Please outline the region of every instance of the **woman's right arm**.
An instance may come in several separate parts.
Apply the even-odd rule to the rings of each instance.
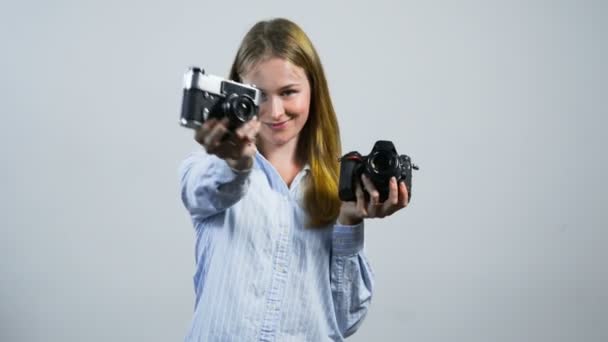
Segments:
[[[196,131],[195,140],[204,147],[204,151],[193,153],[182,162],[179,171],[182,202],[194,218],[203,219],[225,210],[240,200],[246,192],[254,155],[256,150],[253,142],[259,128],[259,123],[254,119],[228,135],[228,139],[224,138],[227,132],[225,121],[209,120],[200,128]]]
[[[182,202],[193,217],[203,219],[223,211],[240,200],[246,192],[249,182],[249,176],[250,170],[240,171],[236,171],[230,168],[228,164],[223,160],[214,155],[210,155],[204,151],[190,154],[182,163],[179,170]]]

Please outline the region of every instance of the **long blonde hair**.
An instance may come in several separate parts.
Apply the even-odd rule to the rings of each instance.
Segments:
[[[276,57],[284,59],[297,66],[303,68],[306,73],[311,89],[311,99],[309,117],[300,134],[297,149],[297,156],[310,165],[310,173],[304,196],[304,207],[310,219],[309,226],[320,228],[334,222],[338,216],[341,203],[338,196],[339,164],[337,159],[341,154],[340,136],[336,115],[332,104],[326,79],[320,59],[310,39],[298,25],[284,18],[278,18],[273,20],[257,22],[245,36],[238,50],[230,72],[230,79],[241,83],[241,76],[259,61],[269,57]]]

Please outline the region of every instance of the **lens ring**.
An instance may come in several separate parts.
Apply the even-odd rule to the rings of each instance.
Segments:
[[[397,165],[394,154],[386,151],[378,151],[369,157],[369,165],[371,170],[375,173],[380,174],[393,173]]]
[[[245,96],[241,96],[234,94],[229,100],[229,105],[231,114],[235,116],[238,121],[243,122],[249,121],[255,114],[255,106],[253,102],[249,97]]]

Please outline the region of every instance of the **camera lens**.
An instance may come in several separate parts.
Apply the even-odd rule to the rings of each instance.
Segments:
[[[376,176],[381,177],[381,180],[390,175],[394,174],[398,166],[397,156],[393,153],[389,151],[377,151],[370,155],[367,161],[367,169],[370,175],[373,179]]]
[[[228,101],[230,113],[235,116],[237,120],[241,122],[245,122],[251,119],[256,113],[255,106],[252,100],[248,97],[244,96],[240,96],[235,94]]]
[[[395,157],[392,153],[381,151],[371,156],[370,161],[370,165],[375,173],[383,174],[389,172],[390,172],[394,169],[396,165],[395,161]]]

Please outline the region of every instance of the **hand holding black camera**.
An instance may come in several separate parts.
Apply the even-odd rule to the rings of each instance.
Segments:
[[[369,155],[363,156],[356,151],[348,153],[341,158],[341,163],[339,189],[339,196],[342,201],[356,201],[355,186],[362,174],[367,176],[372,182],[379,193],[379,202],[383,202],[388,198],[389,192],[389,184],[391,177],[395,177],[398,182],[404,181],[408,192],[408,196],[411,200],[412,173],[412,169],[418,170],[417,166],[412,164],[409,156],[405,155],[398,155],[396,149],[391,141],[384,141],[380,140],[375,143],[373,148]]]
[[[338,221],[344,224],[355,224],[365,217],[382,217],[390,215],[408,204],[411,197],[412,175],[412,169],[417,170],[417,166],[412,164],[409,155],[398,155],[393,143],[389,141],[377,141],[369,155],[363,156],[355,151],[347,153],[340,160],[339,196],[343,203]]]

